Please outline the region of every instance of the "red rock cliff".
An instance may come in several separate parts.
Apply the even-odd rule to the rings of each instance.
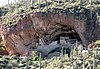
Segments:
[[[78,32],[78,34],[82,41],[84,45],[86,45],[90,42],[97,40],[95,39],[100,39],[100,26],[98,25],[93,26],[94,29],[91,32],[91,29],[87,27],[87,25],[85,21],[84,20],[76,19],[72,16],[74,15],[71,16],[63,13],[59,15],[58,14],[43,12],[34,12],[27,14],[22,17],[21,16],[17,24],[16,25],[11,27],[12,28],[7,28],[3,25],[0,26],[0,34],[4,43],[4,45],[6,49],[9,53],[10,55],[19,53],[21,55],[27,55],[29,50],[31,49],[29,48],[35,47],[35,44],[37,40],[37,36],[39,36],[39,38],[47,38],[48,40],[55,37],[56,36],[64,32],[66,31],[64,31],[60,30],[64,28],[68,30],[73,29],[77,34]],[[96,35],[98,36],[95,36]]]

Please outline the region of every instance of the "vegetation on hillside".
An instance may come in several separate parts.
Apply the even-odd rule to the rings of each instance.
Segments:
[[[76,16],[76,15],[79,16],[81,16],[78,14],[83,14],[84,16],[85,9],[89,9],[91,11],[87,13],[90,17],[92,14],[92,12],[95,12],[99,21],[100,17],[100,1],[98,0],[88,0],[90,1],[84,0],[17,0],[19,1],[11,4],[9,4],[6,6],[4,6],[0,8],[1,10],[5,9],[7,11],[8,11],[3,17],[2,15],[3,22],[1,23],[4,23],[8,26],[10,26],[17,23],[17,22],[19,18],[17,17],[21,14],[28,14],[28,13],[33,11],[36,12],[46,12],[51,11],[55,13],[55,12],[58,13],[56,12],[60,13],[61,11],[62,10],[61,9],[69,12],[70,13]],[[53,9],[57,9],[55,10],[55,11],[50,10]],[[58,9],[60,9],[60,11],[58,11],[56,10]],[[16,19],[12,18],[15,17],[16,17]],[[4,8],[6,7],[6,9]]]
[[[12,4],[9,4],[5,6],[0,7],[0,11],[3,11],[4,13],[5,14],[0,13],[2,15],[1,17],[3,20],[2,24],[3,23],[9,27],[16,24],[19,19],[19,17],[21,14],[25,15],[31,12],[48,12],[57,13],[59,14],[63,11],[65,11],[75,16],[81,17],[80,14],[82,14],[86,16],[86,17],[91,19],[91,17],[91,15],[95,16],[94,15],[95,12],[96,16],[92,18],[94,21],[97,17],[98,20],[100,20],[100,0],[68,0],[17,0],[19,1]],[[88,49],[88,53],[87,51],[84,53],[81,52],[80,48],[78,48],[75,46],[71,51],[70,57],[67,56],[69,55],[64,53],[64,56],[54,57],[50,59],[41,58],[41,57],[40,53],[38,56],[34,51],[31,57],[21,57],[11,56],[13,57],[5,56],[0,56],[0,69],[12,69],[16,68],[21,69],[34,69],[38,68],[51,69],[67,69],[86,69],[84,68],[88,69],[90,66],[90,69],[99,69],[100,67],[100,47],[99,47]],[[5,50],[4,48],[0,46],[0,52],[1,52]],[[98,42],[94,42],[98,45],[100,45],[100,40],[96,41]],[[87,17],[84,13],[86,12],[89,11]],[[82,17],[83,19],[83,16]]]
[[[23,69],[39,69],[37,68],[44,69],[99,69],[100,67],[100,47],[98,47],[98,46],[94,48],[90,48],[87,50],[81,51],[81,50],[80,46],[73,46],[75,47],[71,49],[70,57],[68,57],[68,53],[67,55],[65,50],[64,50],[60,52],[60,56],[56,57],[58,56],[53,56],[52,58],[48,59],[44,58],[44,60],[41,56],[41,54],[39,55],[37,55],[35,51],[34,53],[33,51],[32,56],[24,57],[18,57],[14,56],[14,55],[10,57],[8,56],[0,56],[0,69],[16,69],[14,68]],[[63,52],[63,56],[62,54]]]

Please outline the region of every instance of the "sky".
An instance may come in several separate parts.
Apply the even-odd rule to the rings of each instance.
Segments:
[[[8,0],[4,0],[0,0],[0,6],[6,5],[8,2]],[[11,2],[9,3],[16,1],[14,0],[9,0]]]

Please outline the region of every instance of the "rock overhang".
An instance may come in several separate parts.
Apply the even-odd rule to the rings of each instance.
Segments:
[[[32,12],[25,15],[21,16],[20,17],[20,18],[17,23],[17,24],[13,26],[10,28],[8,28],[2,25],[0,29],[1,30],[0,34],[1,33],[2,40],[4,41],[4,44],[6,48],[9,52],[10,54],[14,54],[18,53],[22,55],[26,55],[31,47],[34,47],[36,43],[39,40],[35,37],[39,36],[37,37],[44,39],[45,37],[45,41],[47,39],[49,39],[49,40],[53,38],[59,34],[60,34],[65,31],[60,30],[64,27],[70,29],[70,28],[74,30],[75,30],[75,31],[79,36],[83,43],[87,45],[88,44],[94,40],[99,39],[100,39],[99,33],[100,32],[96,32],[96,28],[98,27],[99,28],[98,24],[95,29],[91,31],[90,30],[89,32],[90,28],[87,28],[87,22],[86,24],[84,20],[77,19],[72,15],[67,14],[64,12],[61,14],[57,14],[50,12]],[[95,35],[95,34],[99,36],[98,37],[93,35]],[[91,24],[89,25],[93,27],[95,26],[92,26]],[[88,35],[90,34],[93,33],[92,35]],[[49,37],[47,38],[46,37],[49,35]],[[95,31],[95,33],[92,32]],[[91,39],[92,36],[92,41]],[[97,30],[98,31],[100,29]],[[88,34],[86,33],[90,33]],[[21,45],[21,49],[20,47]]]

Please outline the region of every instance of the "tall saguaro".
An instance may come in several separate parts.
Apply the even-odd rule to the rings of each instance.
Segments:
[[[8,0],[8,7],[10,11],[10,0]]]
[[[82,0],[80,0],[80,9],[82,6]]]
[[[25,2],[25,9],[23,10],[27,10],[28,6],[27,3],[28,5],[28,0],[23,1]]]
[[[92,0],[89,0],[90,6],[90,14],[92,20]]]
[[[33,8],[35,0],[31,0],[31,5]]]

